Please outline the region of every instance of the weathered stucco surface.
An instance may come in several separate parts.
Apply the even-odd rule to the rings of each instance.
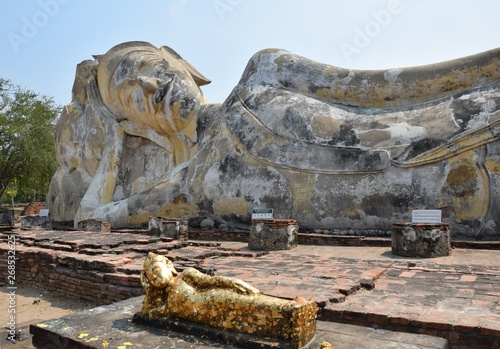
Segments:
[[[252,208],[274,208],[278,218],[296,219],[301,227],[315,229],[359,230],[389,230],[393,223],[409,220],[412,209],[442,209],[453,236],[498,237],[500,233],[500,49],[429,66],[373,71],[353,71],[315,62],[283,50],[271,49],[259,52],[251,58],[240,81],[222,105],[206,104],[199,86],[210,82],[172,50],[165,47],[158,49],[146,43],[134,42],[121,44],[91,61],[84,61],[77,68],[72,102],[63,111],[57,129],[57,150],[60,166],[52,182],[47,202],[54,220],[76,222],[89,218],[104,219],[116,227],[145,223],[152,216],[208,216],[234,224],[249,224]]]

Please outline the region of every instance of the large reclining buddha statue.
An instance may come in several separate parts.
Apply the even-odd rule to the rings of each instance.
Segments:
[[[138,225],[148,221],[150,216],[209,216],[234,225],[249,223],[253,208],[274,208],[278,218],[294,218],[303,228],[351,231],[388,231],[394,223],[409,220],[412,209],[440,209],[453,234],[472,237],[492,236],[500,232],[500,49],[429,66],[373,71],[348,70],[315,62],[280,49],[262,50],[251,58],[240,81],[223,104],[207,104],[199,87],[211,82],[169,47],[157,48],[145,42],[127,42],[114,47],[105,54],[78,64],[72,102],[64,108],[57,127],[56,139],[59,168],[52,181],[47,203],[54,221],[79,221],[92,218],[105,220],[115,227]]]

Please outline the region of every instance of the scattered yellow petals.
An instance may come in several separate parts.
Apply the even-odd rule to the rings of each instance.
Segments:
[[[49,326],[50,325],[42,324],[37,324],[36,326],[43,328],[45,328]]]
[[[110,344],[106,341],[103,341],[102,346],[104,347],[108,347],[109,345]]]
[[[94,341],[98,340],[98,337],[95,337],[91,338],[85,341],[88,342]]]
[[[90,334],[83,332],[81,332],[78,337],[80,339],[88,336]]]
[[[133,344],[130,342],[124,342],[123,345],[126,346],[130,346]]]
[[[126,349],[126,346],[118,346],[117,349]]]

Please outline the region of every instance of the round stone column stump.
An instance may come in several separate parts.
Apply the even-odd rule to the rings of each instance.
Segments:
[[[171,238],[175,240],[186,241],[188,240],[188,219],[182,218],[151,217],[150,218],[148,224],[149,235],[163,237],[167,237]]]
[[[274,219],[272,220],[252,220],[248,246],[250,250],[278,251],[279,250],[289,250],[298,246],[298,232],[299,228],[296,220],[280,219]]]
[[[78,222],[77,227],[78,225],[78,230],[83,231],[85,231],[107,233],[111,232],[111,225],[107,222],[97,219],[88,219]]]
[[[447,256],[450,254],[451,247],[449,225],[444,223],[436,224],[415,224],[406,222],[399,224],[394,224],[392,231],[392,253],[400,256],[411,257],[418,257],[429,258]]]

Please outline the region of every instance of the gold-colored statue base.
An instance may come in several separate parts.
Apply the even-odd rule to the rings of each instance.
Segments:
[[[299,347],[295,346],[289,341],[283,339],[271,338],[262,338],[252,335],[233,332],[232,331],[222,330],[216,328],[182,320],[163,318],[150,318],[139,312],[133,316],[133,322],[139,324],[148,326],[160,329],[188,335],[192,335],[201,338],[207,338],[225,346],[247,348],[270,349],[287,349],[291,348],[308,349],[317,349],[313,346],[315,337],[314,333],[307,343]]]

